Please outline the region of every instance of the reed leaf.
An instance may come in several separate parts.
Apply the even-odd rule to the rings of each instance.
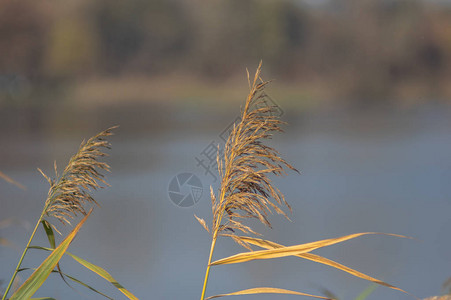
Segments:
[[[316,249],[328,246],[339,243],[365,235],[376,234],[380,234],[398,237],[408,238],[401,235],[394,234],[370,232],[365,233],[360,233],[352,234],[336,238],[327,239],[303,244],[272,249],[268,250],[264,250],[249,252],[245,252],[241,253],[225,258],[212,262],[211,265],[217,265],[239,263],[257,259],[269,259],[281,257],[291,256],[301,255],[299,254],[307,253]],[[271,245],[272,242],[261,240],[262,245]],[[242,237],[241,240],[247,241],[247,240],[251,241],[251,239],[246,239],[246,237]]]
[[[26,187],[18,182],[14,180],[1,171],[0,172],[0,178],[1,178],[9,183],[10,183],[20,188],[21,189],[26,190]]]
[[[91,286],[76,278],[67,274],[63,273],[65,277],[66,277],[75,282],[83,286],[100,295],[108,299],[113,300],[115,300],[114,299],[103,293],[99,291]],[[57,271],[52,271],[55,272]]]
[[[326,265],[330,266],[348,273],[359,278],[364,279],[368,281],[400,291],[408,294],[406,291],[375,278],[343,265],[334,261],[318,255],[310,253],[303,253],[295,255],[295,256]],[[269,249],[280,249],[285,247],[285,246],[266,240],[259,239],[250,237],[238,237],[245,243],[253,244],[262,248]],[[364,296],[360,296],[356,299],[360,299]],[[373,288],[373,285],[369,286]],[[371,289],[371,291],[375,288]]]
[[[92,287],[78,279],[65,273],[62,273],[64,276],[77,283],[84,286],[89,289],[109,299],[113,300],[114,299],[110,297]],[[36,246],[31,246],[28,248],[32,249],[36,249],[48,251],[53,251],[54,249],[44,247]],[[23,269],[19,269],[18,272],[22,272],[28,270],[36,270],[36,268],[21,268]],[[60,271],[55,270],[52,270],[52,273],[57,273]]]
[[[92,271],[98,275],[102,277],[108,281],[113,285],[120,291],[130,299],[137,300],[138,298],[125,288],[113,278],[111,274],[101,267],[87,261],[69,252],[64,253],[68,255],[83,266]],[[54,249],[38,246],[30,246],[29,249],[35,249],[48,251],[52,251]],[[93,288],[81,282],[79,282],[75,278],[75,280],[71,277],[65,274],[68,277],[72,280],[77,281],[77,282],[93,290]],[[98,293],[105,295],[99,292]]]
[[[368,298],[376,289],[379,286],[376,284],[371,284],[371,285],[367,287],[364,291],[355,298],[355,300],[364,300]]]
[[[308,294],[289,290],[276,288],[266,287],[260,287],[258,288],[253,288],[239,291],[226,294],[222,294],[209,297],[204,300],[206,300],[227,296],[241,295],[260,294],[279,294],[296,295],[305,296],[322,299],[333,300],[333,299],[325,297]]]
[[[138,298],[129,291],[126,289],[113,278],[110,273],[109,273],[104,269],[81,258],[72,254],[67,252],[67,254],[73,258],[75,260],[82,265],[108,281],[112,284],[121,292],[130,299],[133,300],[138,300]]]
[[[71,232],[61,243],[58,247],[53,250],[52,252],[44,261],[33,273],[17,290],[11,297],[10,300],[29,299],[41,286],[46,280],[68,248],[78,232],[81,228],[89,216],[92,211],[91,209],[86,215]]]
[[[49,243],[51,248],[54,249],[56,248],[56,245],[54,233],[52,228],[50,224],[47,220],[42,220],[41,223],[47,236]],[[64,282],[70,287],[71,287],[69,283],[66,281],[64,273],[61,270],[59,262],[56,266],[57,270],[57,271]]]

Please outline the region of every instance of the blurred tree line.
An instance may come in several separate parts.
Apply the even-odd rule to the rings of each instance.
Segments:
[[[421,90],[436,99],[451,98],[450,80],[451,76],[451,7],[418,0],[334,0],[322,5],[309,6],[301,1],[277,0],[225,0],[211,1],[189,0],[139,0],[117,1],[102,0],[92,1],[84,0],[60,3],[26,0],[0,0],[0,92],[26,81],[32,85],[66,82],[90,77],[139,75],[154,76],[182,72],[210,80],[227,78],[243,72],[244,67],[253,67],[261,58],[265,62],[265,74],[292,82],[320,82],[325,88],[333,90],[336,97],[375,99],[391,99]]]

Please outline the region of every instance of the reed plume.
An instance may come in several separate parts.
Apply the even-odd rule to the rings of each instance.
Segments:
[[[326,258],[310,252],[320,248],[332,245],[362,236],[372,234],[381,234],[372,232],[359,233],[292,246],[285,246],[271,241],[249,236],[238,235],[238,233],[260,235],[243,222],[248,219],[255,219],[267,226],[272,227],[267,215],[274,211],[288,218],[283,209],[285,207],[291,210],[283,195],[271,182],[269,175],[279,176],[285,174],[287,169],[298,171],[283,159],[276,150],[264,143],[275,133],[282,131],[281,125],[285,123],[277,118],[276,107],[269,105],[264,90],[269,82],[261,79],[261,62],[252,81],[248,72],[248,79],[250,91],[241,112],[241,119],[233,128],[225,144],[222,157],[219,151],[217,157],[218,171],[221,179],[218,197],[211,188],[212,212],[213,216],[211,232],[203,219],[196,217],[200,224],[213,236],[200,300],[206,300],[225,296],[259,294],[286,294],[306,296],[323,299],[329,298],[283,289],[268,287],[253,288],[230,293],[217,295],[205,298],[206,289],[211,266],[240,263],[253,260],[270,259],[289,256],[293,256],[327,265],[357,277],[400,291],[405,291],[392,285]],[[227,236],[250,251],[237,254],[211,262],[216,243],[219,236]],[[256,246],[264,250],[253,251],[252,246]],[[393,234],[384,234],[399,237],[405,236]]]
[[[247,74],[250,91],[241,112],[241,119],[233,128],[225,144],[222,158],[219,151],[217,156],[218,170],[221,179],[218,198],[211,188],[211,195],[213,219],[212,224],[212,243],[201,300],[204,299],[212,256],[218,236],[229,236],[237,243],[249,249],[249,245],[236,235],[237,231],[259,235],[250,226],[243,224],[245,219],[256,219],[266,226],[271,227],[271,223],[268,219],[268,214],[274,211],[288,218],[282,207],[291,208],[284,198],[283,194],[274,186],[269,177],[272,174],[278,176],[286,174],[285,169],[290,169],[298,172],[295,168],[285,161],[275,149],[265,144],[265,140],[270,139],[275,132],[282,132],[281,125],[284,124],[277,115],[277,107],[268,104],[267,97],[264,91],[269,82],[261,79],[261,68],[261,61],[252,81],[248,71]],[[209,230],[204,220],[196,217],[208,232]]]
[[[272,210],[287,217],[281,207],[285,205],[291,212],[291,208],[285,200],[283,195],[272,183],[269,177],[271,174],[279,176],[285,173],[284,167],[296,171],[297,170],[285,161],[275,149],[265,144],[265,140],[270,139],[273,133],[282,131],[281,125],[285,123],[279,119],[276,113],[276,107],[269,105],[264,90],[269,82],[261,80],[260,76],[261,68],[261,63],[258,68],[252,83],[248,75],[250,91],[241,114],[241,121],[234,126],[225,144],[223,156],[217,155],[218,169],[221,180],[218,199],[211,193],[213,213],[213,220],[212,229],[213,235],[224,235],[234,237],[236,232],[259,234],[242,222],[247,219],[256,219],[265,225],[271,227],[268,215]],[[234,240],[241,244],[239,239]]]
[[[110,143],[104,139],[112,134],[112,130],[116,127],[112,127],[92,137],[87,141],[83,141],[79,148],[78,152],[72,157],[61,175],[59,177],[56,165],[54,165],[55,173],[55,179],[50,178],[38,169],[47,180],[50,186],[44,209],[44,215],[54,217],[64,224],[70,224],[69,220],[79,214],[86,215],[87,211],[85,207],[87,203],[98,205],[89,192],[104,187],[100,184],[108,185],[103,178],[102,171],[110,171],[110,166],[106,163],[98,160],[105,156],[104,149],[110,149]]]
[[[8,293],[17,274],[21,268],[22,262],[26,254],[31,247],[30,245],[40,224],[42,224],[54,248],[55,248],[53,233],[51,227],[58,231],[54,225],[46,219],[52,216],[64,224],[70,224],[70,220],[80,214],[85,216],[90,215],[86,206],[87,203],[98,204],[89,193],[103,186],[101,184],[107,185],[103,178],[104,176],[101,172],[110,170],[109,165],[104,162],[100,162],[99,159],[107,155],[102,151],[106,148],[110,148],[110,144],[104,139],[112,134],[112,130],[116,127],[112,127],[94,136],[87,141],[83,141],[76,154],[72,156],[68,164],[60,176],[58,173],[56,163],[54,164],[55,174],[55,178],[52,179],[39,170],[49,183],[50,187],[44,207],[20,259],[2,299],[5,300]],[[86,218],[86,216],[77,227],[77,231]],[[72,239],[76,232],[73,230]]]

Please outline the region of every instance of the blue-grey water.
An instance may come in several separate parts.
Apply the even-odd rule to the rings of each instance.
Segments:
[[[14,217],[20,222],[0,230],[0,237],[8,238],[14,245],[10,247],[0,247],[0,278],[4,289],[30,233],[33,222],[39,215],[48,189],[47,184],[37,171],[38,166],[51,175],[53,160],[62,168],[82,139],[116,123],[123,125],[111,139],[113,146],[108,159],[113,171],[107,177],[111,187],[94,194],[100,205],[88,220],[71,246],[69,251],[105,268],[123,285],[141,299],[199,299],[210,246],[210,237],[195,220],[194,214],[205,219],[210,225],[211,213],[208,186],[217,184],[194,160],[211,142],[220,140],[219,134],[235,117],[234,113],[183,111],[176,112],[144,110],[130,111],[118,109],[109,119],[93,113],[80,119],[76,132],[64,120],[54,121],[56,128],[45,118],[37,116],[35,121],[3,118],[0,148],[0,170],[27,187],[25,191],[0,181],[0,220]],[[441,294],[441,284],[451,276],[451,111],[448,107],[427,107],[415,110],[348,113],[334,111],[308,114],[288,112],[282,117],[290,123],[284,134],[275,136],[271,142],[302,174],[291,173],[286,177],[273,179],[293,208],[290,222],[277,215],[272,216],[273,230],[256,225],[266,238],[287,245],[291,245],[365,231],[389,232],[410,236],[416,239],[403,239],[385,236],[368,236],[316,251],[320,254],[400,287],[419,297]],[[352,299],[370,285],[365,281],[329,267],[295,258],[283,258],[212,268],[207,294],[211,295],[259,286],[271,286],[318,294],[324,289],[330,290],[342,299]],[[167,192],[169,180],[180,172],[192,172],[200,178],[204,187],[203,196],[194,207],[180,209],[169,200]],[[67,287],[57,275],[53,274],[35,296],[49,296],[59,299],[102,299],[97,295],[73,282],[76,292]],[[126,299],[113,286],[66,257],[61,264],[63,271],[79,278],[116,299]],[[225,238],[218,242],[214,260],[244,250]],[[413,299],[408,295],[380,286],[368,299]],[[46,256],[36,250],[30,250],[23,266],[33,267]],[[238,296],[236,299],[298,299],[298,296]],[[33,244],[46,245],[45,235],[40,230]],[[78,117],[69,115],[68,122],[75,121]],[[21,278],[26,278],[30,273],[24,272]]]

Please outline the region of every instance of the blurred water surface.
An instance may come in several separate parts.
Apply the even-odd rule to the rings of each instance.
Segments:
[[[51,113],[44,110],[28,111],[1,111],[0,170],[26,186],[25,192],[0,181],[0,220],[11,217],[32,223],[39,215],[48,189],[47,182],[35,171],[38,166],[50,175],[54,159],[62,169],[81,141],[111,125],[122,125],[111,139],[113,146],[108,159],[113,171],[107,177],[111,187],[94,194],[100,204],[71,246],[70,251],[107,269],[122,284],[142,299],[199,299],[211,239],[193,217],[193,213],[211,222],[208,186],[217,184],[194,160],[211,141],[219,141],[219,134],[236,116],[236,112],[207,112],[189,108],[175,109],[161,106],[132,108],[114,107],[105,112],[68,110],[64,115],[50,119]],[[451,114],[450,108],[431,105],[420,109],[363,113],[327,111],[309,114],[286,111],[283,119],[289,122],[285,134],[276,136],[271,142],[302,173],[274,179],[293,208],[292,223],[276,215],[272,217],[274,229],[269,230],[256,226],[269,239],[288,245],[365,231],[389,232],[412,236],[415,240],[378,236],[365,237],[318,251],[318,253],[396,285],[419,297],[439,294],[443,282],[451,276],[451,240],[449,236],[451,225]],[[271,286],[318,294],[323,287],[345,299],[352,299],[367,287],[368,283],[327,267],[293,258],[286,258],[212,268],[208,289],[209,295],[260,286]],[[202,180],[204,191],[202,198],[194,207],[182,209],[170,202],[167,195],[167,185],[171,178],[181,172],[192,172]],[[19,258],[19,251],[26,243],[30,231],[15,225],[0,230],[0,236],[10,239],[18,248],[0,247],[0,279],[7,281]],[[51,296],[57,299],[101,299],[96,295],[74,283],[79,293],[72,291],[55,275],[35,295]],[[117,299],[125,299],[106,282],[66,258],[62,263],[63,270],[89,283]],[[214,259],[234,254],[243,249],[226,240],[218,242]],[[412,299],[401,293],[380,287],[367,299]],[[34,266],[44,255],[33,249],[23,266]],[[294,297],[250,296],[242,299],[298,299]],[[33,244],[46,245],[45,236],[41,231]]]

